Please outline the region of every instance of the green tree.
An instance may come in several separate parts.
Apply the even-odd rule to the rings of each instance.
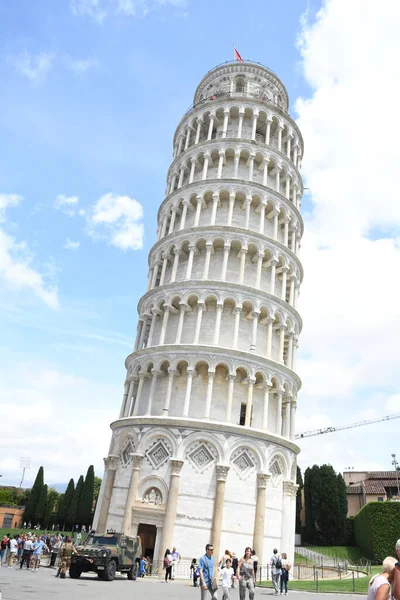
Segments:
[[[45,483],[42,488],[38,502],[36,506],[35,513],[35,523],[40,523],[43,528],[46,513],[47,505],[47,501],[48,487]]]
[[[99,494],[102,481],[102,479],[96,476],[94,478],[94,499],[97,501]]]
[[[337,537],[339,512],[339,503],[338,496],[337,477],[336,473],[331,465],[324,464],[320,468],[319,476],[320,488],[319,500],[318,543],[325,545],[335,545]]]
[[[297,475],[296,482],[299,486],[297,491],[296,498],[296,530],[295,528],[296,533],[300,534],[302,525],[301,524],[301,514],[303,506],[303,500],[302,498],[304,485],[300,467],[297,465]]]
[[[64,530],[66,525],[68,524],[68,518],[69,510],[72,500],[74,496],[75,487],[74,480],[71,478],[68,484],[66,491],[60,500],[57,516],[57,520],[60,527]]]
[[[59,503],[60,498],[60,494],[53,488],[49,488],[47,498],[47,505],[45,519],[44,524],[46,529],[50,529],[54,523],[56,524],[57,511]]]
[[[305,537],[307,542],[311,544],[317,544],[317,538],[319,515],[319,492],[320,488],[319,483],[319,467],[315,465],[311,468],[307,468],[305,472],[304,481],[304,492],[305,514]]]
[[[348,538],[350,525],[346,523],[347,519],[348,506],[347,487],[343,477],[340,473],[337,476],[337,481],[338,503],[339,507],[338,524],[337,536],[336,545],[344,545],[349,542]]]
[[[77,514],[77,520],[78,524],[82,526],[84,524],[87,528],[92,521],[91,517],[92,513],[94,490],[94,469],[93,465],[90,465],[87,472],[79,502]]]
[[[26,505],[24,515],[24,519],[27,523],[31,522],[32,525],[35,525],[35,518],[37,506],[39,502],[44,484],[44,471],[42,465],[38,471]]]
[[[83,476],[81,475],[78,480],[73,496],[72,500],[69,507],[67,515],[67,522],[70,528],[73,530],[78,522],[77,520],[79,503],[83,489],[84,483]]]

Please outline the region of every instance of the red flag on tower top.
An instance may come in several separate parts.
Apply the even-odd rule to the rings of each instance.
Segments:
[[[238,49],[234,48],[234,57],[237,61],[242,62],[243,62],[243,60],[241,56],[237,50]]]

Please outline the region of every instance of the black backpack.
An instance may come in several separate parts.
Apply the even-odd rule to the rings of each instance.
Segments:
[[[275,563],[275,568],[280,569],[282,568],[282,562],[280,557],[279,554],[276,558]]]

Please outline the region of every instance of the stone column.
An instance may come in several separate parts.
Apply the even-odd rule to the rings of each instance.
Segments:
[[[250,214],[250,210],[252,199],[252,198],[253,197],[249,196],[247,197],[246,198],[246,203],[245,222],[245,229],[249,229]]]
[[[203,200],[201,196],[196,196],[196,210],[194,222],[194,227],[195,227],[199,226],[200,216]]]
[[[198,119],[197,122],[197,127],[195,141],[194,143],[197,144],[199,143],[200,133],[201,135],[201,129],[203,122],[201,119]]]
[[[293,440],[295,439],[295,435],[296,427],[295,428],[296,413],[297,403],[295,399],[293,399],[291,403],[291,408],[290,429],[290,439]]]
[[[247,248],[242,248],[239,253],[240,258],[239,277],[239,283],[243,285],[244,280],[245,266],[245,261],[247,252]]]
[[[219,194],[217,193],[213,193],[213,203],[211,215],[211,220],[210,225],[213,226],[215,225],[216,218],[217,208],[219,201]]]
[[[202,318],[202,314],[204,309],[204,302],[198,302],[198,311],[196,325],[193,344],[198,344],[199,342],[199,338],[201,327]]]
[[[163,345],[164,344],[167,327],[168,323],[170,307],[169,305],[164,305],[164,314],[162,326],[160,335],[159,344],[159,345]]]
[[[235,309],[235,318],[234,329],[233,344],[233,348],[237,350],[240,319],[240,315],[242,311],[242,307],[240,306],[236,306]]]
[[[259,234],[264,234],[265,214],[266,207],[266,203],[264,201],[261,205],[260,214]]]
[[[159,285],[162,286],[164,283],[165,275],[168,262],[168,254],[164,252],[162,256],[163,260],[162,268],[161,273]]]
[[[151,415],[152,409],[152,405],[156,386],[157,382],[158,375],[161,375],[162,373],[154,369],[151,370],[152,375],[152,379],[150,389],[147,406],[146,415],[147,416]]]
[[[240,109],[239,110],[239,114],[238,127],[237,138],[241,138],[242,134],[242,130],[244,115],[244,109],[242,108]]]
[[[154,265],[153,276],[151,284],[151,288],[152,290],[155,286],[158,274],[159,267],[160,263],[159,261],[156,261]]]
[[[179,155],[180,154],[182,150],[182,146],[184,137],[182,134],[180,134],[178,140],[178,144],[177,155]]]
[[[185,144],[184,150],[187,150],[189,146],[190,140],[191,131],[191,127],[189,125],[187,128]]]
[[[281,124],[279,124],[277,130],[278,128],[278,150],[282,151],[282,134],[283,128]]]
[[[275,286],[276,270],[276,266],[278,262],[276,259],[270,259],[269,263],[271,267],[270,282],[270,293],[273,294],[275,293]]]
[[[279,342],[278,357],[278,361],[282,363],[283,365],[284,359],[283,361],[284,349],[284,340],[286,325],[282,324],[280,324],[279,335]]]
[[[240,158],[240,156],[239,152],[235,152],[234,163],[234,171],[233,178],[238,178],[238,170]]]
[[[251,139],[254,140],[256,139],[256,129],[257,125],[258,115],[256,112],[253,116],[252,128]]]
[[[256,283],[255,287],[260,290],[261,284],[262,265],[264,257],[264,252],[259,252],[257,258],[256,279]]]
[[[270,359],[272,356],[272,339],[273,319],[269,316],[267,323],[267,340],[266,347],[267,345],[266,352],[266,357]]]
[[[187,381],[185,397],[184,404],[183,412],[183,416],[188,416],[189,414],[190,402],[191,394],[192,382],[195,371],[193,368],[187,368]]]
[[[213,345],[218,345],[220,332],[222,314],[223,310],[223,304],[218,303],[216,307],[216,321],[214,335]]]
[[[230,226],[232,225],[233,212],[234,208],[235,200],[235,194],[230,192],[229,199],[228,216],[227,225]]]
[[[155,326],[159,315],[160,314],[158,309],[152,309],[152,319],[150,328],[149,335],[147,342],[147,346],[145,347],[150,347],[152,344]]]
[[[216,465],[216,491],[215,495],[213,513],[211,533],[211,542],[214,547],[214,552],[216,559],[216,563],[219,559],[220,554],[221,529],[222,531],[223,515],[224,501],[226,480],[230,467],[223,465]]]
[[[254,311],[253,310],[252,317],[253,315],[252,331],[252,335],[250,347],[250,352],[255,354],[256,350],[257,342],[257,337],[258,321],[260,316],[260,312]]]
[[[162,413],[163,416],[168,416],[172,392],[172,388],[173,382],[174,377],[177,372],[176,370],[170,367],[168,369],[168,378],[167,391],[165,400],[165,404]]]
[[[250,155],[249,160],[249,172],[248,179],[251,183],[253,181],[254,165],[255,155]]]
[[[289,561],[293,564],[294,550],[295,522],[295,515],[296,497],[298,486],[291,481],[283,481],[283,500],[282,523],[281,535],[282,545],[282,550],[287,553]]]
[[[209,162],[210,156],[209,154],[205,154],[204,157],[204,162],[202,176],[202,180],[206,180],[207,179],[207,175]]]
[[[188,202],[186,201],[183,202],[183,207],[181,217],[179,228],[179,230],[180,230],[184,229],[185,225],[188,207]]]
[[[132,385],[132,390],[133,388],[133,381],[129,382],[130,381],[125,381],[123,398],[120,411],[119,418],[121,418],[125,416],[126,409],[127,399],[129,395],[129,391]]]
[[[276,432],[274,432],[278,435],[281,435],[282,425],[282,391],[278,390],[277,392],[276,390],[277,399],[277,403],[276,424]]]
[[[281,272],[281,279],[282,283],[281,288],[281,299],[284,300],[286,299],[286,291],[287,275],[289,268],[285,266],[283,266]]]
[[[132,412],[133,416],[137,416],[140,403],[143,389],[144,381],[148,376],[149,375],[145,372],[139,372],[139,381],[138,388],[135,401]]]
[[[205,407],[205,412],[204,419],[209,419],[210,417],[211,405],[212,399],[213,385],[214,381],[215,373],[214,371],[209,371],[208,374],[208,380],[207,391]]]
[[[170,283],[174,283],[176,279],[177,272],[179,261],[180,252],[179,248],[175,247],[173,251],[174,255],[174,259],[173,264],[170,281]]]
[[[136,499],[138,484],[139,480],[140,468],[143,457],[144,456],[140,454],[134,453],[132,455],[132,465],[133,465],[130,483],[125,508],[121,532],[128,536],[132,536],[131,535],[132,509]]]
[[[268,424],[269,402],[269,397],[271,386],[272,388],[271,384],[266,383],[265,386],[264,396],[263,413],[263,421],[262,428],[265,430],[269,429],[268,428]]]
[[[270,143],[270,138],[271,126],[272,120],[270,119],[267,120],[266,133],[266,144],[269,145]]]
[[[95,520],[94,524],[98,532],[105,532],[108,514],[111,501],[115,477],[119,459],[119,455],[110,455],[106,458],[104,458],[105,470],[104,477],[104,489],[100,504],[100,508],[98,513],[97,524]]]
[[[284,437],[289,438],[290,434],[290,416],[291,418],[290,409],[290,398],[286,395],[285,402],[285,415],[284,428],[283,433]]]
[[[286,362],[286,366],[291,369],[292,361],[293,341],[293,339],[294,334],[293,331],[289,331],[287,335],[288,339],[288,344]]]
[[[142,326],[140,334],[140,336],[137,349],[140,350],[143,348],[144,338],[146,332],[148,320],[149,320],[149,315],[145,314],[144,314],[142,318]]]
[[[217,175],[217,179],[220,179],[222,176],[222,170],[224,162],[225,152],[222,150],[220,150],[219,153],[219,159]]]
[[[195,246],[191,244],[189,244],[189,253],[187,269],[186,274],[186,280],[190,280],[191,276],[192,269],[194,256],[195,250]]]
[[[253,543],[253,547],[255,550],[259,560],[258,564],[263,565],[263,552],[265,529],[265,520],[266,498],[266,488],[270,475],[263,473],[257,473],[257,493],[255,517],[254,522]]]
[[[180,483],[180,474],[184,461],[175,459],[170,459],[171,473],[170,483],[163,525],[163,540],[158,557],[159,565],[163,564],[163,560],[165,549],[172,547],[174,527],[177,511],[177,507]],[[162,567],[159,571],[162,577]]]
[[[227,268],[230,251],[231,246],[229,242],[224,244],[224,251],[222,269],[221,277],[221,281],[226,281]]]
[[[180,307],[180,311],[178,324],[177,333],[175,341],[175,344],[180,344],[181,342],[181,338],[183,329],[184,317],[187,306],[184,302],[179,303]]]
[[[223,125],[222,138],[226,138],[227,132],[228,123],[229,115],[229,109],[225,109],[224,112],[224,120]]]
[[[164,217],[162,225],[161,233],[160,238],[163,238],[165,236],[166,232],[167,225],[168,221],[168,216],[166,215],[164,215]]]
[[[264,186],[268,186],[268,174],[269,158],[265,158],[264,161],[263,181],[263,184]]]
[[[208,242],[206,244],[206,251],[204,267],[202,279],[207,280],[208,278],[210,262],[211,254],[213,248],[213,244]]]
[[[211,140],[212,139],[212,135],[214,123],[215,116],[211,114],[210,119],[208,133],[207,140]]]
[[[230,422],[231,420],[232,407],[233,403],[234,386],[234,382],[236,377],[236,373],[229,373],[228,376],[228,398],[227,403],[226,414],[225,418],[226,422]]]
[[[171,213],[171,217],[169,227],[168,234],[172,233],[175,225],[176,215],[177,214],[176,209],[177,208],[173,207]]]
[[[251,425],[252,410],[253,402],[253,397],[254,385],[256,381],[254,378],[249,378],[248,381],[248,393],[246,409],[245,424],[246,427],[250,427]]]

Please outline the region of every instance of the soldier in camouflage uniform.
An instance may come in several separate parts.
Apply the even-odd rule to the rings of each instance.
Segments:
[[[73,545],[71,538],[68,538],[66,542],[61,546],[60,555],[60,566],[59,571],[56,576],[60,575],[60,578],[66,578],[66,571],[70,568],[71,562],[72,554],[79,554]]]

